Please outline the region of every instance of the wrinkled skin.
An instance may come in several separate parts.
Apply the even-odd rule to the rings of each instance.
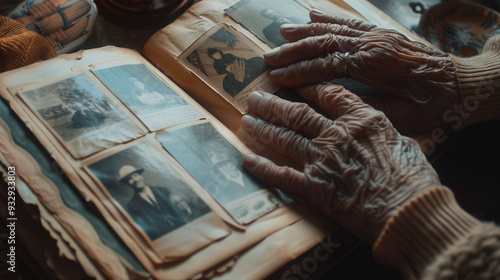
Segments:
[[[254,93],[250,96],[248,104],[254,116],[243,116],[242,127],[249,133],[275,150],[292,158],[301,166],[302,170],[278,166],[267,159],[254,155],[245,155],[243,163],[250,173],[270,186],[278,188],[291,195],[305,200],[361,238],[370,243],[374,242],[388,219],[403,205],[411,199],[426,190],[440,184],[437,174],[427,161],[418,144],[412,139],[400,135],[393,127],[383,113],[364,103],[360,98],[338,85],[319,84],[312,86],[305,86],[298,89],[299,95],[318,105],[328,114],[328,118],[303,103],[292,103],[267,93]]]
[[[282,25],[281,34],[290,42],[265,53],[264,58],[271,67],[275,68],[271,73],[272,78],[279,84],[290,87],[334,79],[333,69],[334,53],[338,52],[345,55],[347,77],[366,84],[387,94],[386,98],[364,98],[364,101],[385,113],[398,130],[405,132],[427,132],[437,127],[446,128],[443,118],[443,113],[454,104],[459,102],[457,80],[451,55],[430,48],[422,44],[410,41],[403,35],[395,31],[382,29],[357,20],[349,20],[331,16],[318,11],[310,12],[312,23],[307,25]]]

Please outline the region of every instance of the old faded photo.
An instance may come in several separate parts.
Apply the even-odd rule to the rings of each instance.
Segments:
[[[181,122],[200,118],[198,112],[192,107],[177,93],[160,79],[143,64],[127,64],[123,65],[95,70],[93,71],[105,85],[116,95],[144,122],[146,126],[152,130],[160,129]]]
[[[88,166],[89,170],[105,187],[110,194],[121,206],[131,218],[136,225],[147,234],[150,239],[154,240],[210,212],[210,208],[197,196],[161,156],[148,143],[141,143],[105,158]]]
[[[200,45],[187,56],[187,60],[193,67],[197,69],[215,85],[231,96],[234,97],[266,71],[268,67],[261,54],[258,53],[223,26],[207,38],[204,38]]]
[[[242,166],[243,155],[209,123],[203,123],[167,132],[156,137],[177,160],[201,183],[203,187],[241,223],[247,223],[267,213],[280,206],[281,202],[258,181],[251,176]]]
[[[32,108],[49,128],[53,131],[76,157],[84,156],[109,146],[113,142],[121,142],[139,136],[139,129],[99,91],[85,75],[79,74],[44,86],[20,93],[28,106]]]
[[[254,34],[273,48],[288,42],[280,33],[280,26],[288,23],[293,24],[304,24],[310,22],[309,11],[294,0],[276,0],[272,1],[264,0],[242,0],[225,10],[234,20],[240,23]]]

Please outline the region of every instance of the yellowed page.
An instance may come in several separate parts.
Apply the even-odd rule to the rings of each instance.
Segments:
[[[228,206],[219,203],[178,163],[171,156],[156,137],[156,133],[164,135],[200,123],[209,123],[241,153],[246,153],[250,150],[221,123],[135,51],[113,47],[99,49],[64,55],[50,61],[40,63],[0,75],[0,95],[9,102],[12,109],[25,123],[62,169],[84,198],[96,208],[134,254],[148,272],[158,278],[169,279],[183,279],[193,277],[210,269],[248,249],[282,228],[293,225],[305,216],[314,215],[311,211],[292,202],[273,204],[252,203],[255,208],[268,209],[245,222],[240,222],[224,210]],[[104,178],[94,170],[114,165],[103,160],[145,143],[153,149],[144,160],[158,156],[162,162],[156,166],[169,165],[194,193],[210,207],[211,213],[154,239],[145,233],[144,229],[124,211],[108,190]],[[32,90],[55,84],[52,89],[67,88],[69,83],[76,85],[72,89],[97,88],[99,99],[102,93],[112,105],[121,111],[140,132],[140,137],[131,139],[125,143],[111,141],[104,149],[76,156],[58,136],[56,129],[47,122],[46,114],[39,112],[45,108],[37,103],[37,93]],[[110,84],[102,84],[102,76],[92,76],[106,63],[117,65],[144,64],[159,78],[166,83],[200,114],[192,120],[193,114],[175,124],[165,123],[164,128],[154,132],[141,118],[139,111],[133,111],[134,103],[124,102]],[[129,266],[114,252],[101,245],[91,226],[85,226],[85,220],[67,209],[49,179],[45,180],[36,167],[36,163],[10,140],[1,142],[1,151],[7,161],[23,167],[19,174],[33,190],[44,206],[49,210],[80,246],[84,247],[102,272],[115,280],[127,278]],[[121,180],[127,173],[119,173],[120,164],[114,164],[118,171],[109,175],[113,181]],[[73,90],[70,95],[58,95],[63,105],[72,103]],[[85,79],[84,88],[80,82],[67,82],[76,75]],[[103,164],[92,169],[92,165],[99,162]],[[9,136],[7,126],[2,135]],[[114,162],[126,164],[126,160]],[[21,94],[29,92],[28,97]]]

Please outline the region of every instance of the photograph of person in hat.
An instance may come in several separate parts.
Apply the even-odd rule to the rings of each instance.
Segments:
[[[217,179],[211,184],[207,184],[208,191],[223,205],[262,189],[256,181],[246,173],[243,170],[236,157],[229,154],[224,150],[220,149],[209,151],[208,157],[212,169]]]
[[[185,224],[185,220],[182,218],[182,214],[178,208],[174,206],[170,198],[172,194],[169,188],[157,186],[149,186],[145,181],[143,175],[144,169],[135,167],[131,165],[124,165],[118,170],[119,175],[118,182],[129,186],[134,191],[134,195],[128,203],[127,208],[128,213],[132,218],[147,234],[153,240]]]
[[[145,141],[140,141],[116,152],[107,154],[88,161],[84,165],[88,172],[102,185],[102,189],[108,194],[111,201],[119,207],[123,214],[129,217],[129,221],[153,241],[158,239],[192,222],[211,212],[210,208],[200,196],[194,192],[188,182],[181,177],[181,173],[172,166],[172,162],[154,145]]]

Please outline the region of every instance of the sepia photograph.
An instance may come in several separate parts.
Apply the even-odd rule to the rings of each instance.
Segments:
[[[201,38],[202,42],[191,52],[187,55],[186,59],[191,66],[195,68],[205,76],[217,87],[233,97],[237,95],[265,72],[269,69],[262,56],[249,46],[246,42],[242,42],[239,38],[222,25],[221,27],[205,38]]]
[[[243,154],[237,149],[209,123],[203,123],[174,130],[157,136],[158,139],[164,146],[198,181],[205,189],[239,221],[249,222],[275,209],[280,205],[277,198],[247,172],[242,165]]]
[[[160,129],[173,124],[188,120],[198,119],[200,116],[182,97],[166,84],[157,76],[144,64],[125,64],[117,66],[99,69],[93,71],[102,82],[120,99],[131,109],[146,126],[152,130]]]
[[[110,142],[121,142],[132,138],[138,134],[138,130],[123,113],[104,96],[84,74],[79,74],[38,88],[22,92],[21,95],[27,104],[39,117],[77,157],[85,156],[108,146]]]
[[[272,48],[276,47],[288,42],[280,33],[280,27],[284,24],[305,24],[310,22],[309,10],[294,0],[276,0],[272,1],[264,0],[243,0],[224,10],[229,16],[249,30],[256,36],[265,42]]]
[[[151,240],[155,240],[168,233],[189,223],[210,212],[210,209],[190,188],[158,153],[155,149],[148,144],[143,142],[91,164],[87,168],[100,181],[110,194],[121,206],[140,229],[144,231]]]

